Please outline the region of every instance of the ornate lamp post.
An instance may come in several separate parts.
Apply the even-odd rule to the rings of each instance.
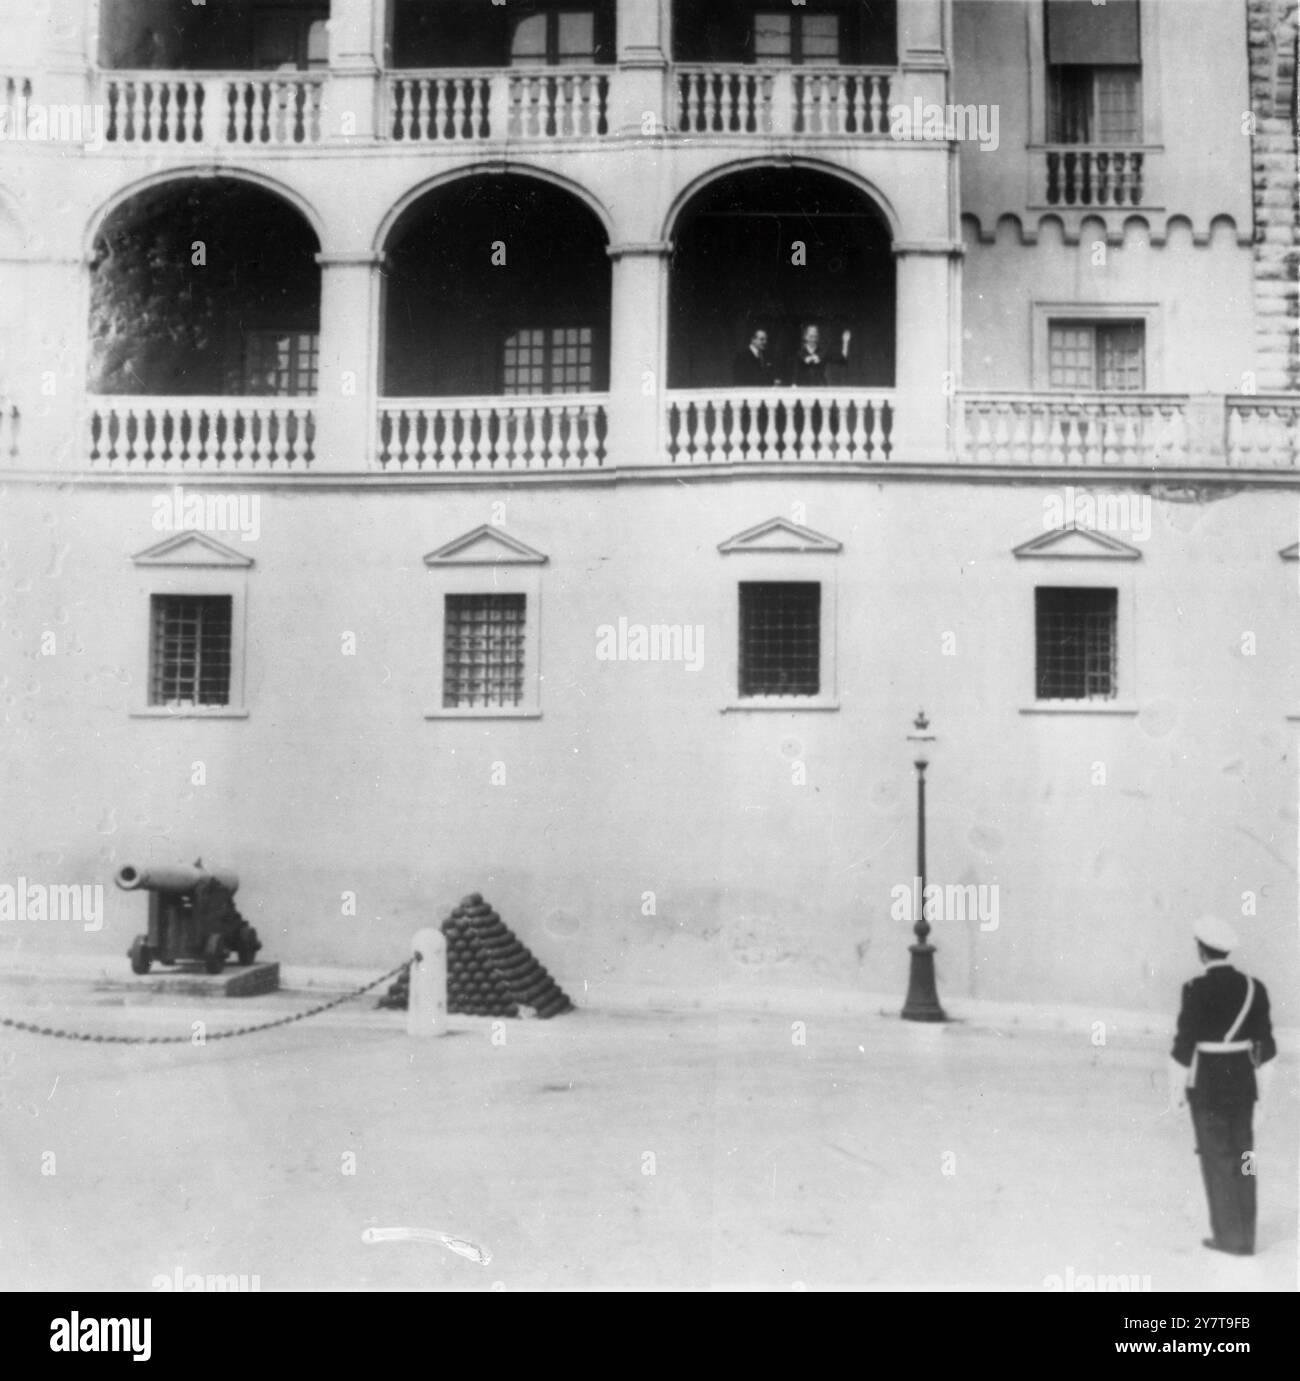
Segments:
[[[935,736],[926,732],[930,724],[921,710],[914,722],[915,734],[908,736],[908,741],[919,745],[914,763],[917,772],[917,883],[919,890],[914,931],[917,941],[909,947],[911,956],[908,993],[901,1015],[904,1020],[935,1022],[947,1021],[937,995],[934,965],[936,947],[927,942],[931,927],[924,917],[924,896],[926,884],[925,809],[925,772],[928,762],[926,745],[935,742]]]

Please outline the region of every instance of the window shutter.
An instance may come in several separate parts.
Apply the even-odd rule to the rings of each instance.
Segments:
[[[1102,65],[1138,64],[1141,60],[1140,52],[1138,0],[1107,0],[1101,5],[1089,0],[1046,0],[1047,60],[1049,64]]]

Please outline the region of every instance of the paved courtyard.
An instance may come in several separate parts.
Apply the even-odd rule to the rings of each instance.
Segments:
[[[1288,1290],[1297,1288],[1296,1060],[1283,1056],[1275,1107],[1259,1133],[1260,1253],[1245,1261],[1204,1251],[1205,1206],[1186,1113],[1165,1113],[1164,1040],[1150,1033],[1093,1045],[1087,1034],[975,1019],[942,1027],[914,1027],[876,1012],[806,1016],[802,1032],[789,1014],[582,1011],[548,1022],[492,1022],[455,1018],[455,1034],[416,1042],[405,1034],[405,1014],[374,1010],[372,996],[306,1022],[235,1040],[169,1047],[78,1044],[0,1029],[0,1145],[6,1190],[0,1209],[0,1289],[150,1290],[159,1275],[256,1275],[261,1290],[915,1289],[1043,1289],[1051,1276],[1083,1289],[1104,1275],[1106,1288]],[[175,1034],[197,1016],[213,1031],[310,1007],[302,992],[198,1005],[177,996],[125,1003],[72,985],[43,992],[0,985],[4,1015],[97,1031]],[[476,1246],[483,1258],[434,1240],[364,1240],[371,1228],[431,1229]]]

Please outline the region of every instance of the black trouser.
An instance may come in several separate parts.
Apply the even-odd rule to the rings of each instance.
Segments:
[[[1253,1151],[1252,1103],[1215,1107],[1198,1106],[1193,1096],[1189,1100],[1208,1203],[1213,1238],[1220,1247],[1236,1252],[1253,1252],[1255,1244],[1256,1212],[1256,1188]]]

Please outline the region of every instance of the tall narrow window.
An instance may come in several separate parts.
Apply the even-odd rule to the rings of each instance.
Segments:
[[[149,704],[154,706],[203,707],[225,706],[229,703],[232,653],[232,597],[224,596],[153,595],[151,599],[152,630]]]
[[[1145,386],[1145,327],[1142,321],[1093,322],[1060,320],[1049,322],[1049,387],[1062,390],[1127,392],[1142,391]]]
[[[820,693],[821,619],[821,585],[816,582],[741,582],[740,595],[739,690],[740,697],[777,696],[816,696]]]
[[[1036,691],[1038,700],[1110,700],[1118,696],[1117,623],[1118,593],[1116,589],[1040,587],[1035,590],[1036,622]]]
[[[1045,0],[1046,58],[1049,76],[1049,142],[1081,144],[1130,144],[1142,141],[1140,18],[1137,0],[1109,0],[1100,6],[1088,0]]]
[[[460,709],[520,706],[524,702],[526,596],[522,594],[449,594],[445,596],[443,680],[443,707]]]

